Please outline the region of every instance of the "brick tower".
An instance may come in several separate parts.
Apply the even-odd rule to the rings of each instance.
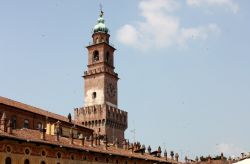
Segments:
[[[104,22],[103,16],[103,12],[101,11],[98,21],[93,30],[92,39],[93,39],[92,44],[86,47],[88,51],[88,60],[87,71],[84,72],[84,96],[84,107],[75,109],[75,119],[80,122],[87,127],[91,128],[98,134],[107,135],[108,141],[111,143],[117,140],[121,144],[124,139],[124,132],[127,128],[127,112],[118,109],[118,89],[117,83],[119,79],[118,74],[114,72],[114,53],[115,49],[109,42],[109,31]]]

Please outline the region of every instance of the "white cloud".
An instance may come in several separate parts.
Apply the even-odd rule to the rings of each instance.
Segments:
[[[236,146],[232,144],[229,144],[223,143],[221,144],[217,144],[216,147],[216,151],[219,153],[224,153],[224,154],[232,156],[232,157],[235,156],[235,157],[240,155],[242,153],[248,152],[242,148]]]
[[[232,0],[188,0],[186,1],[189,6],[201,7],[202,5],[202,7],[211,6],[209,7],[214,6],[225,7],[230,9],[233,13],[237,13],[239,10],[239,5]]]
[[[207,26],[203,26],[195,28],[187,28],[181,29],[181,33],[178,42],[179,40],[179,44],[184,45],[185,45],[186,41],[190,39],[195,40],[206,40],[208,37],[210,33],[212,33],[219,34],[220,32],[220,28],[215,24],[210,24]]]
[[[133,26],[126,24],[128,25],[125,25],[121,28],[118,30],[118,36],[117,36],[119,41],[123,43],[128,45],[132,45],[136,43],[138,40],[138,36],[137,36],[138,34],[136,30]]]
[[[215,33],[219,33],[219,28],[216,24],[212,24],[205,26],[193,27],[187,28],[181,27],[180,22],[178,17],[173,16],[174,12],[180,8],[180,4],[175,0],[144,0],[139,3],[140,14],[146,19],[143,21],[137,21],[134,25],[128,24],[121,27],[117,32],[117,38],[121,43],[138,48],[143,50],[147,50],[149,48],[153,48],[158,49],[174,45],[186,45],[188,40],[206,40],[211,34]]]

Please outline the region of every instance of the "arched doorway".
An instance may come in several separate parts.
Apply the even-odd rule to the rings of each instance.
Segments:
[[[9,157],[8,156],[5,160],[5,164],[11,164],[11,158]]]
[[[24,164],[30,164],[29,160],[27,158],[24,162]]]

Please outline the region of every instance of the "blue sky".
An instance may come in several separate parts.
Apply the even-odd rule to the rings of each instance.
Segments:
[[[85,47],[91,40],[91,31],[96,22],[99,15],[99,2],[103,4],[105,20],[111,35],[111,41],[117,48],[115,62],[116,70],[119,74],[119,108],[129,112],[129,127],[126,133],[126,137],[133,141],[133,134],[131,130],[136,129],[135,138],[140,141],[155,148],[161,145],[164,149],[178,151],[182,158],[186,155],[193,157],[201,155],[216,155],[223,151],[227,155],[237,155],[244,151],[250,151],[250,133],[247,129],[249,124],[250,108],[250,52],[249,48],[250,38],[249,8],[250,2],[246,0],[185,0],[181,1],[171,0],[135,0],[120,1],[114,0],[104,1],[90,0],[86,1],[78,0],[71,1],[63,0],[48,0],[38,1],[26,0],[20,1],[16,0],[6,1],[0,0],[0,7],[0,95],[31,105],[64,115],[72,112],[73,108],[83,106],[83,80],[81,76],[86,69],[87,53]]]

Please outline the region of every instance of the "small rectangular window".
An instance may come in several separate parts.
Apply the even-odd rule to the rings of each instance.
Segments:
[[[23,127],[28,129],[29,127],[29,120],[25,119],[24,122],[24,126]]]

